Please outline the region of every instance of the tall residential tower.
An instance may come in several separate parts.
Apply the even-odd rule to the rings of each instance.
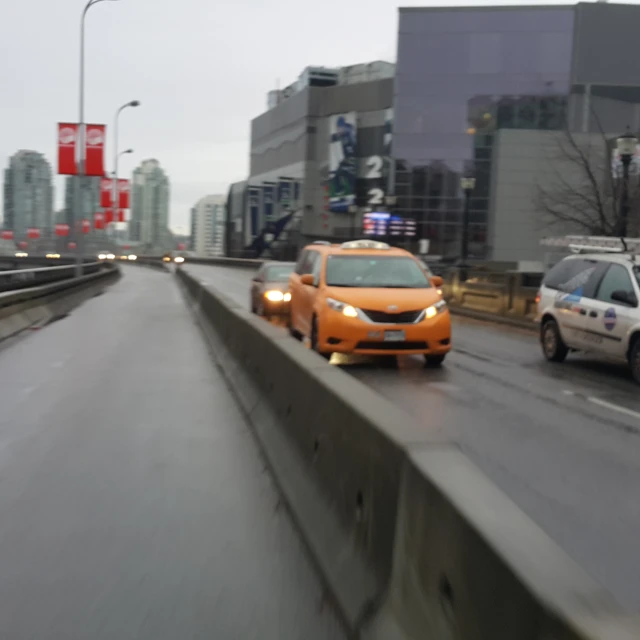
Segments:
[[[168,178],[157,160],[149,159],[142,162],[133,172],[130,235],[132,241],[141,243],[144,247],[162,249],[171,247],[171,235],[168,228],[169,218],[169,201],[170,187]]]

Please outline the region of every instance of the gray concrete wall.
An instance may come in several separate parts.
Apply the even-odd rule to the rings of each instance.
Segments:
[[[504,261],[530,260],[544,261],[545,249],[538,244],[543,237],[568,233],[585,234],[584,229],[575,225],[564,223],[546,213],[540,202],[540,190],[559,196],[568,185],[574,185],[577,193],[582,191],[588,197],[590,193],[585,185],[586,176],[583,168],[572,162],[562,150],[565,146],[566,134],[562,132],[546,132],[523,130],[500,130],[497,135],[494,150],[494,165],[491,206],[489,216],[488,243],[491,248],[490,259]],[[575,140],[591,157],[590,164],[603,183],[603,194],[608,158],[602,137],[598,134],[575,134]]]

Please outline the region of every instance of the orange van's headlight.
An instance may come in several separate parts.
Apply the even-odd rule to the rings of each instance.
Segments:
[[[355,318],[359,316],[359,312],[355,307],[331,298],[327,298],[327,303],[330,308],[341,313],[345,316],[351,318]]]
[[[426,319],[430,319],[434,317],[445,310],[447,306],[445,300],[440,300],[433,305],[425,309],[425,315]]]

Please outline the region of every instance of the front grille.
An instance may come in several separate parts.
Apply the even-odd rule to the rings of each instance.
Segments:
[[[391,313],[379,311],[362,309],[363,313],[374,323],[387,324],[414,324],[423,312],[423,309],[396,313]]]
[[[357,343],[356,350],[390,350],[395,351],[408,350],[425,350],[429,348],[427,342],[421,341],[390,342],[372,341],[363,341]]]

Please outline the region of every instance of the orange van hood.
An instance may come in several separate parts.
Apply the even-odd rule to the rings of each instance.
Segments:
[[[387,288],[331,287],[325,287],[326,296],[353,306],[357,308],[378,311],[388,311],[390,306],[397,306],[397,312],[410,311],[426,308],[440,300],[440,296],[435,288],[417,289]]]

